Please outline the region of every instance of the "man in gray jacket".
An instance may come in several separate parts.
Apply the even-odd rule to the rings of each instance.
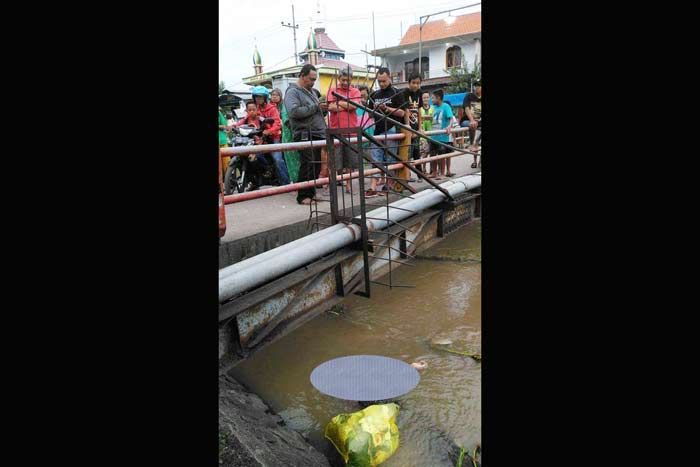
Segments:
[[[323,114],[328,108],[328,103],[321,103],[312,90],[314,84],[317,78],[316,68],[310,64],[306,64],[302,67],[297,83],[291,83],[285,93],[284,104],[287,110],[294,142],[302,141],[325,140],[326,125]],[[300,160],[299,181],[314,180],[319,177],[321,157],[321,146],[305,149],[300,150],[301,156]],[[310,204],[315,196],[315,187],[299,190],[297,196],[297,203],[306,205]]]

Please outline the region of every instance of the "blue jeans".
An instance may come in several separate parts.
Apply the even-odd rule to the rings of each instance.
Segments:
[[[474,129],[470,129],[468,133],[469,133],[469,137],[471,145],[472,144],[474,144],[475,134],[476,136],[476,130]],[[467,120],[462,122],[460,125],[462,127],[469,127],[471,121]],[[477,129],[480,129],[480,126],[478,126]],[[480,138],[479,136],[479,140],[480,142]]]
[[[277,169],[279,181],[280,185],[286,185],[290,183],[290,180],[285,160],[283,156],[283,153],[279,151],[271,152],[271,154],[274,161]],[[279,138],[275,140],[272,142],[275,144],[281,143]]]
[[[385,162],[390,164],[399,161],[387,153],[381,148],[373,144],[371,151],[372,153],[372,161],[380,163]],[[392,151],[394,154],[398,155],[399,140],[387,140],[385,141],[379,141],[386,145],[388,150]],[[388,135],[395,134],[396,130],[393,127],[384,134]],[[378,178],[384,177],[383,173],[373,175]],[[381,164],[385,167],[389,164]],[[376,136],[382,136],[374,134]]]

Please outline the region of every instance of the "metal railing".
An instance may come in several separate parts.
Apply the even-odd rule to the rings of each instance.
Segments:
[[[223,148],[220,149],[220,157],[227,156],[243,156],[280,151],[288,151],[313,148],[314,147],[326,147],[326,140],[309,141]],[[294,183],[286,185],[224,196],[224,204],[232,204],[248,200],[272,196],[308,188],[321,186],[329,184],[329,177],[318,178],[318,179]],[[463,155],[465,151],[471,154],[476,154],[472,151],[461,149],[461,152],[454,152],[407,161],[412,166]],[[392,140],[403,140],[406,136],[402,133],[387,135],[378,135],[374,137],[379,141]],[[337,176],[335,180],[340,181],[355,179],[359,176],[357,170],[350,173]],[[447,130],[432,130],[423,133],[428,136],[447,134]],[[463,148],[466,135],[454,137],[457,147]],[[470,128],[460,127],[451,129],[451,133],[456,135],[467,132]],[[403,167],[403,161],[386,166],[387,170],[396,170]],[[364,170],[364,176],[379,173],[380,169],[375,168]],[[357,143],[357,137],[347,138],[352,143]],[[333,146],[339,146],[341,141],[335,140]]]
[[[269,144],[223,148],[220,149],[221,156],[233,156],[269,153],[279,151],[293,151],[315,147],[326,147],[326,140],[315,140],[313,141],[308,141],[284,143]],[[391,140],[404,140],[404,135],[399,133],[388,135],[375,135],[374,138],[380,141]],[[432,130],[423,133],[427,136],[446,134],[447,130]],[[465,127],[451,129],[451,133],[459,133],[469,130]],[[348,139],[352,143],[357,143],[357,138],[353,137]],[[334,145],[339,146],[340,142],[335,140]]]

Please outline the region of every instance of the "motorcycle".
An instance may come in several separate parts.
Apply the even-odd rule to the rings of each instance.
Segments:
[[[265,184],[275,185],[277,179],[275,165],[268,154],[253,154],[245,156],[237,156],[230,159],[224,178],[224,192],[226,196],[236,192],[241,193],[252,191]],[[262,138],[264,143],[270,143],[269,139],[262,135],[265,125],[272,124],[273,120],[268,118],[263,120],[260,128],[250,125],[242,125],[237,128],[233,128],[230,143],[232,147],[251,146],[256,145],[256,138]]]

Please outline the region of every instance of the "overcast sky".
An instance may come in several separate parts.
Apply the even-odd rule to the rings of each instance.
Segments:
[[[331,2],[315,0],[219,0],[219,80],[223,80],[228,90],[246,90],[250,88],[242,84],[242,78],[254,74],[252,56],[256,42],[262,59],[264,71],[278,68],[282,64],[293,65],[294,44],[292,28],[282,27],[281,22],[292,23],[292,3],[295,10],[295,19],[299,27],[297,31],[297,41],[298,53],[305,48],[311,25],[319,27],[318,20],[326,28],[326,32],[346,54],[346,61],[358,65],[366,65],[367,58],[362,49],[370,51],[373,47],[372,26],[372,10],[375,16],[376,48],[395,46],[411,24],[418,24],[419,16],[478,3],[479,0],[450,1],[444,0],[338,0]],[[453,12],[454,16],[480,11],[481,5]],[[429,20],[446,18],[447,14],[443,14]],[[320,15],[316,12],[320,3]],[[368,63],[373,63],[371,55]]]

